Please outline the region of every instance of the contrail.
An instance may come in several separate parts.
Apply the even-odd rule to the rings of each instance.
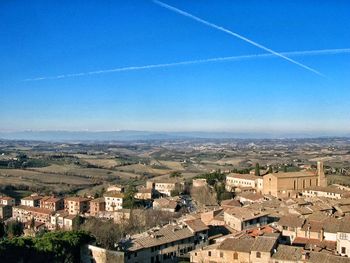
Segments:
[[[217,25],[213,23],[207,21],[191,14],[177,8],[169,5],[157,0],[153,0],[154,3],[169,10],[173,11],[179,14],[187,17],[213,28],[226,33],[242,40],[268,52],[274,55],[282,58],[303,68],[316,74],[324,77],[324,75],[316,70],[296,61],[287,57],[284,55],[264,46],[258,43],[239,34],[225,28]]]
[[[41,77],[25,79],[24,81],[31,81],[48,80],[61,79],[75,77],[93,75],[108,73],[116,72],[141,70],[159,68],[164,68],[184,65],[199,64],[214,62],[236,61],[252,59],[263,58],[268,58],[275,57],[275,55],[270,53],[265,53],[261,54],[255,54],[235,56],[220,57],[204,59],[184,61],[178,62],[137,66],[122,67],[111,69],[94,71],[53,76],[45,77]],[[328,55],[350,53],[350,48],[345,48],[343,49],[332,49],[316,50],[302,51],[280,52],[284,56],[307,56],[324,55]]]

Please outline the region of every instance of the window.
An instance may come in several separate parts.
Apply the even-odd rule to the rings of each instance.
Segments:
[[[346,254],[346,247],[341,247],[341,252],[342,254]]]
[[[223,258],[223,252],[220,252],[220,258]]]
[[[238,253],[236,251],[233,256],[233,258],[237,260],[238,258]]]
[[[209,257],[211,257],[211,251],[209,251],[208,254]]]
[[[261,258],[261,253],[260,252],[256,252],[256,258]]]

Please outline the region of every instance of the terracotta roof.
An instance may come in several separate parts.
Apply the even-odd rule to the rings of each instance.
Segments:
[[[175,209],[178,205],[178,203],[176,201],[165,198],[158,198],[160,199],[155,199],[153,202],[153,206],[156,205],[156,206],[160,206],[162,208],[166,208]]]
[[[252,247],[251,246],[251,251],[270,252],[275,246],[277,241],[277,237],[263,236],[260,236],[256,237]]]
[[[223,241],[218,247],[219,250],[226,250],[233,251],[250,253],[251,251],[251,247],[253,246],[254,242],[254,238],[248,238],[247,237],[238,239],[232,238],[228,238]]]
[[[82,202],[90,201],[90,200],[89,198],[79,197],[66,197],[65,200],[66,201]]]
[[[244,179],[247,180],[253,180],[255,181],[257,179],[263,179],[263,177],[261,177],[249,174],[241,174],[235,173],[231,173],[227,175],[226,178]]]
[[[243,221],[261,217],[263,216],[267,216],[268,214],[268,213],[255,210],[244,207],[236,207],[228,209],[224,212],[235,217]]]
[[[159,229],[152,229],[148,231],[138,235],[133,236],[129,245],[129,250],[134,251],[145,248],[152,247],[165,244],[184,239],[191,237],[193,237],[193,234],[187,226],[171,225],[167,225]]]
[[[119,198],[123,198],[124,196],[124,194],[119,192],[113,191],[109,191],[111,192],[107,192],[103,195],[106,197]]]
[[[35,200],[33,201],[37,200],[40,200],[44,197],[40,196],[28,196],[21,199],[22,200]]]
[[[20,209],[32,212],[44,214],[50,215],[54,214],[54,212],[48,209],[36,207],[24,206],[25,205],[21,205],[13,207],[13,209]]]
[[[240,207],[242,206],[240,202],[238,200],[234,199],[227,199],[229,200],[225,200],[221,201],[221,206],[232,207]]]
[[[0,200],[13,200],[16,199],[8,196],[2,196],[1,198],[0,196]]]
[[[193,220],[188,220],[183,222],[194,232],[198,232],[210,229],[200,220],[202,219],[195,219]]]
[[[99,203],[105,202],[105,201],[104,197],[99,197],[101,198],[97,198],[90,201],[90,202],[94,202]]]
[[[278,178],[291,178],[302,177],[306,177],[317,176],[314,172],[306,171],[302,171],[298,172],[281,172],[270,174],[264,175],[267,176],[271,175]]]
[[[285,215],[287,216],[282,216],[278,222],[279,225],[281,226],[292,227],[296,228],[297,227],[302,227],[305,221],[306,220],[295,215]]]
[[[265,198],[264,197],[264,196],[258,193],[254,193],[246,192],[247,193],[243,193],[239,194],[238,198],[242,198],[240,197],[253,201],[257,201]]]
[[[303,248],[299,247],[284,245],[280,245],[277,247],[277,251],[272,256],[273,259],[284,261],[294,261],[296,262],[302,259]]]

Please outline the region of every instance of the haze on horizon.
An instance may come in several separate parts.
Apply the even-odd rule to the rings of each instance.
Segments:
[[[319,135],[334,135],[350,133],[350,52],[350,31],[350,3],[346,1],[269,1],[267,5],[259,1],[183,1],[167,0],[161,2],[148,0],[101,3],[81,1],[50,2],[39,0],[30,2],[10,1],[0,1],[0,106],[0,132],[31,130],[105,131],[122,130],[191,132],[195,131],[218,132],[295,133],[313,133]]]

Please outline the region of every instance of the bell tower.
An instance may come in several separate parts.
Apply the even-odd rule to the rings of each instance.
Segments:
[[[327,186],[327,181],[324,171],[323,163],[322,161],[318,161],[317,164],[317,170],[318,182],[318,186],[325,187]]]

